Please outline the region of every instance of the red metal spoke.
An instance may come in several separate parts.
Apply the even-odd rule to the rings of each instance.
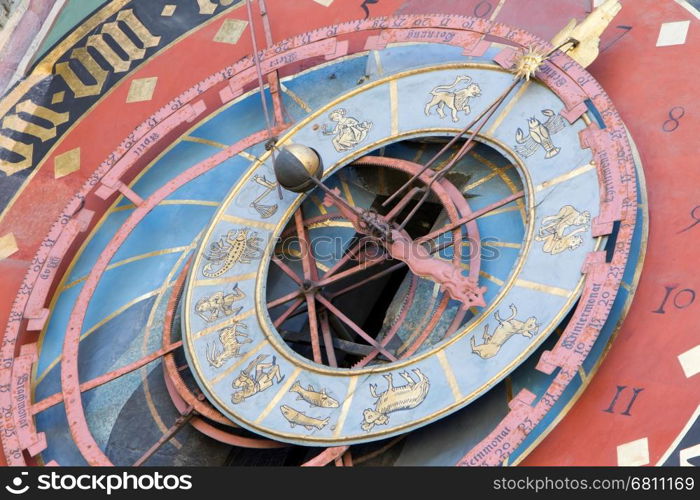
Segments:
[[[268,301],[266,305],[268,309],[272,309],[288,302],[294,299],[299,297],[300,293],[299,291],[295,291],[287,294],[279,298],[272,301]]]
[[[293,318],[303,314],[307,314],[308,310],[307,307],[303,307],[303,305],[305,303],[305,299],[302,297],[300,297],[301,303],[300,301],[300,306],[302,306],[302,307],[298,307],[290,314],[285,318],[285,321],[291,318]]]
[[[420,188],[414,187],[395,205],[385,217],[386,221],[393,221],[394,218],[399,215],[408,204],[413,198],[418,193],[424,191]]]
[[[423,242],[431,240],[443,234],[453,230],[460,226],[485,215],[507,204],[524,197],[524,191],[520,191],[493,203],[462,218],[415,240],[418,242]]]
[[[280,93],[280,82],[278,72],[275,71],[267,75],[267,79],[273,103],[273,107],[276,124],[280,125],[284,125],[285,123],[284,115],[287,114],[282,103],[282,99]]]
[[[396,361],[396,357],[388,351],[354,322],[343,313],[325,298],[321,294],[317,294],[316,299],[327,308],[329,312],[333,314],[367,342],[377,349],[391,361]]]
[[[318,270],[316,266],[316,261],[313,255],[304,224],[302,208],[300,206],[295,215],[295,222],[298,240],[299,241],[304,278],[310,281],[318,281]]]
[[[271,130],[273,125],[272,124],[268,109],[267,99],[265,93],[265,87],[263,79],[263,72],[261,63],[259,58],[255,57],[254,59],[258,82],[258,87],[262,105],[263,115],[265,119],[267,130]],[[254,54],[259,54],[255,30],[255,24],[253,18],[252,6],[250,1],[246,0],[247,13],[252,45]],[[273,152],[273,159],[274,157],[274,150]]]
[[[182,341],[178,341],[168,346],[125,366],[102,375],[79,385],[80,393],[85,392],[107,383],[136,370],[150,363],[182,346]],[[31,410],[32,414],[37,414],[63,401],[64,397],[64,393],[57,393],[42,400],[32,405]]]
[[[301,286],[302,281],[296,273],[280,259],[276,256],[273,255],[271,260],[286,274],[294,281]]]
[[[344,265],[351,259],[361,250],[364,238],[363,238],[353,247],[340,259],[325,273],[323,277],[324,279],[328,278],[332,276]],[[354,211],[360,211],[355,205],[353,205],[337,194],[331,195],[349,207]]]
[[[339,296],[349,292],[362,286],[370,282],[374,281],[394,272],[406,266],[405,262],[400,262],[392,266],[359,282],[352,284],[345,288],[331,294],[328,298],[334,299]]]
[[[275,320],[273,324],[275,328],[279,328],[305,300],[301,298],[297,298],[294,303],[292,303],[284,313]]]
[[[408,315],[409,309],[407,305],[412,303],[417,289],[418,278],[414,275],[409,286],[409,290],[400,314],[392,326],[390,330],[379,343],[384,347],[391,341],[398,331]],[[371,361],[380,353],[376,350],[364,358],[354,365],[353,368],[360,368],[366,365]]]
[[[297,235],[300,247],[302,264],[305,280],[312,282],[318,281],[318,271],[315,258],[313,255],[304,224],[302,207],[299,207],[295,214],[295,222],[297,231]],[[319,325],[314,294],[306,292],[305,297],[308,310],[308,318],[313,357],[315,363],[321,363],[322,359],[320,346]]]
[[[273,107],[276,125],[284,125],[284,114],[286,114],[280,91],[279,71],[275,70],[266,74],[273,103]],[[262,21],[266,43],[268,49],[274,45],[272,37],[271,26],[268,10],[265,4],[264,0],[259,0],[258,5]]]
[[[177,434],[195,415],[194,408],[190,405],[187,409],[186,413],[178,417],[173,425],[162,435],[160,439],[143,454],[133,465],[136,467],[142,465],[151,457],[165,444]]]
[[[321,467],[326,465],[337,458],[342,456],[349,448],[349,446],[341,446],[339,447],[334,447],[328,448],[312,459],[301,465],[304,466],[312,466]]]
[[[342,339],[334,336],[331,340],[335,351],[339,350],[355,356],[368,356],[374,351],[373,347],[363,343],[358,343]],[[309,336],[302,332],[283,331],[281,334],[282,338],[287,342],[304,342],[310,345]],[[322,305],[317,305],[319,312],[325,311]],[[324,338],[321,337],[322,346],[326,346]],[[329,316],[329,326],[331,320],[334,316]]]
[[[386,261],[387,259],[386,254],[378,258],[369,260],[368,260],[347,270],[328,278],[324,278],[316,284],[320,287],[326,286],[341,280],[350,276],[368,269]]]
[[[327,313],[326,311],[321,311],[319,316],[327,358],[328,360],[328,364],[333,367],[337,367],[337,362],[333,345],[333,341],[329,323]]]
[[[312,293],[306,294],[306,299],[308,311],[308,318],[313,358],[314,362],[321,363],[322,361],[319,336],[319,325],[316,307],[316,302]],[[330,348],[332,351],[332,344]]]
[[[362,247],[364,238],[357,243],[342,257],[324,274],[322,278],[326,279],[332,276],[341,268],[348,262],[355,257]]]

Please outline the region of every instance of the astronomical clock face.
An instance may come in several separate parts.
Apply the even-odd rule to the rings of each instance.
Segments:
[[[430,2],[305,0],[301,2],[111,1],[91,13],[67,6],[40,49],[29,49],[30,20],[19,15],[8,29],[34,62],[24,79],[7,74],[0,145],[0,264],[3,274],[0,316],[6,323],[0,380],[4,455],[6,463],[77,465],[692,465],[697,461],[699,348],[691,330],[696,295],[691,267],[697,222],[692,171],[693,97],[687,86],[700,14],[690,2],[654,2],[645,7],[622,1],[500,1]]]

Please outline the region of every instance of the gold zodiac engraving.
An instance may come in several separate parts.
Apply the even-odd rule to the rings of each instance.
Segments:
[[[408,383],[394,388],[393,381],[393,374],[384,375],[388,385],[386,391],[377,394],[375,384],[370,384],[370,393],[376,400],[374,409],[368,408],[363,411],[363,421],[361,425],[362,430],[369,432],[376,425],[386,425],[389,421],[389,414],[393,412],[415,408],[423,402],[427,396],[430,386],[429,379],[418,369],[413,369],[414,374],[417,378],[417,382],[408,372],[402,372],[398,374]]]
[[[219,330],[219,341],[222,347],[221,350],[215,341],[207,344],[206,357],[210,365],[215,368],[219,368],[229,359],[242,356],[241,349],[243,345],[252,342],[247,333],[238,330],[246,330],[247,326],[242,323],[236,322],[231,326]]]
[[[479,85],[472,82],[472,78],[468,76],[458,76],[453,84],[437,86],[430,91],[431,99],[426,105],[424,111],[426,116],[430,116],[432,108],[436,107],[438,115],[443,119],[446,117],[445,108],[450,108],[453,122],[459,121],[458,112],[462,111],[465,115],[469,115],[471,111],[469,103],[471,99],[481,95],[481,89]],[[465,86],[457,90],[453,90],[460,84]]]
[[[205,264],[202,272],[205,277],[212,278],[220,277],[238,263],[249,264],[251,260],[260,258],[262,250],[259,245],[262,243],[262,239],[257,237],[257,233],[253,232],[249,237],[249,229],[240,229],[236,230],[230,230],[226,235],[221,237],[218,242],[211,243],[209,251],[204,253],[204,257],[212,262]],[[215,266],[220,266],[218,270],[214,270]]]
[[[516,134],[516,142],[519,144],[515,147],[515,151],[523,157],[530,157],[537,151],[538,147],[542,147],[545,151],[545,159],[550,159],[557,155],[562,149],[555,146],[552,141],[551,136],[564,129],[565,125],[564,118],[548,108],[541,112],[548,119],[543,123],[536,117],[529,118],[528,123],[529,131],[527,135],[518,127]]]
[[[314,428],[321,430],[328,424],[330,416],[323,419],[311,417],[286,405],[282,405],[280,408],[281,413],[290,424],[293,429],[296,425],[300,425],[310,431]]]
[[[276,363],[276,357],[273,356],[271,363],[262,363],[269,356],[265,354],[260,354],[232,381],[232,388],[237,389],[232,394],[231,399],[232,403],[238,404],[251,397],[271,387],[276,383],[278,384],[283,380],[285,376],[281,374],[279,366]]]
[[[198,315],[207,322],[212,322],[223,316],[230,316],[238,314],[242,310],[242,306],[235,309],[231,307],[234,302],[244,299],[246,295],[238,286],[236,282],[231,293],[227,294],[221,291],[207,297],[204,297],[195,303],[195,310]]]
[[[488,334],[489,324],[485,325],[483,333],[483,337],[484,343],[477,346],[474,335],[471,339],[471,344],[472,352],[482,358],[487,359],[495,356],[500,350],[504,343],[508,341],[511,337],[517,334],[522,335],[527,338],[531,338],[538,330],[540,325],[537,323],[537,319],[533,316],[524,321],[516,320],[517,308],[512,304],[510,304],[511,316],[505,319],[500,318],[499,311],[494,312],[494,317],[499,324],[491,335]]]
[[[560,253],[566,250],[573,250],[579,247],[583,242],[583,238],[578,234],[586,231],[590,228],[591,214],[587,211],[580,212],[570,205],[564,205],[556,215],[545,217],[535,239],[544,242],[543,251],[552,255]],[[578,227],[567,234],[566,231],[573,227]]]
[[[327,125],[324,125],[322,131],[323,135],[333,136],[332,142],[336,150],[340,152],[352,149],[365,139],[373,126],[372,122],[365,121],[361,122],[355,118],[346,116],[347,110],[340,108],[331,112],[329,115],[330,120],[336,123],[335,127],[331,130]]]
[[[260,215],[264,219],[271,217],[275,214],[278,208],[277,204],[266,205],[261,202],[274,190],[277,188],[277,182],[268,181],[264,175],[262,176],[256,175],[252,178],[254,182],[264,187],[265,189],[261,195],[260,195],[249,205],[256,210]]]
[[[327,395],[326,389],[322,388],[320,391],[316,391],[310,384],[306,390],[301,385],[299,381],[296,381],[289,391],[298,395],[296,400],[303,400],[313,406],[324,408],[336,408],[339,406],[339,402],[333,398]]]

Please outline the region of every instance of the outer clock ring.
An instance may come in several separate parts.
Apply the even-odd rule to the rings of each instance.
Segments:
[[[334,438],[333,442],[323,438],[305,437],[299,441],[294,437],[297,435],[262,427],[258,423],[269,415],[271,410],[271,405],[278,403],[283,392],[290,388],[285,385],[277,391],[277,396],[272,399],[255,422],[234,413],[228,413],[232,418],[242,424],[249,427],[254,430],[278,439],[291,440],[302,443],[313,442],[319,442],[325,444],[344,442],[361,442],[369,439],[369,437],[363,438],[358,436],[351,438]],[[299,375],[300,366],[304,366],[303,370],[310,370],[315,373],[337,374],[337,370],[319,368],[318,365],[311,365],[304,360],[289,358],[280,342],[275,340],[275,336],[271,332],[269,322],[266,329],[266,336],[271,345],[276,345],[276,353],[288,358],[289,361],[296,367],[292,376],[292,382]],[[194,345],[190,339],[188,354],[200,381],[206,388],[207,393],[222,411],[226,411],[227,405],[219,397],[216,391],[210,388],[206,382],[207,377],[201,373],[197,358],[198,355],[193,354]],[[233,191],[215,219],[217,221],[221,220],[221,217],[226,218],[224,214],[231,211],[231,202],[241,190],[244,182],[253,175],[254,170],[265,163],[266,158],[262,157],[243,179],[237,188]],[[388,435],[392,435],[412,425],[420,425],[428,422],[437,415],[441,415],[443,413],[437,412],[425,417],[417,420],[413,420],[411,424],[401,425],[395,426],[390,429],[375,432],[370,436],[374,437]],[[339,101],[334,101],[314,114],[299,125],[279,142],[283,144],[288,137],[293,137],[294,130],[299,130],[319,116],[328,111],[336,105]],[[405,366],[409,361],[404,363],[400,362],[386,367],[366,369],[357,372],[360,374],[375,374],[397,369]],[[264,273],[262,270],[258,272],[256,299],[256,307],[260,315],[264,309],[261,291],[261,283],[265,282],[261,278],[261,273],[264,278]],[[468,397],[462,399],[455,405],[450,405],[448,411],[456,409],[472,398],[475,393],[471,393]],[[203,245],[207,245],[214,229],[214,225],[212,225],[204,239]],[[344,95],[343,99],[351,98],[365,90],[363,87],[354,91],[350,92],[349,97]],[[348,158],[343,158],[333,166],[332,170],[348,161]],[[278,233],[286,223],[286,217],[282,217],[283,221],[278,224],[277,228]],[[366,87],[370,88],[378,87],[382,85],[385,81],[379,81]],[[191,300],[190,289],[188,289],[186,304],[190,304]],[[459,336],[455,336],[455,339],[448,341],[444,347],[459,340]],[[193,266],[194,269],[201,267],[201,258]],[[382,144],[374,144],[363,149],[370,150]],[[261,351],[261,345],[254,344],[255,348],[255,352]],[[424,356],[418,356],[410,361],[415,362],[421,360]],[[287,217],[295,207],[291,205],[286,213]],[[219,383],[223,380],[219,375],[213,379]],[[207,327],[206,332],[198,332],[208,334],[214,331]],[[240,367],[240,363],[233,364],[231,369]],[[227,376],[231,373],[229,369],[222,373]],[[354,385],[351,385],[352,389],[347,389],[351,392],[355,392]],[[606,297],[611,297],[612,295],[606,291]],[[482,387],[488,387],[493,382],[490,382]],[[564,313],[560,313],[559,319],[563,318]],[[185,317],[185,323],[187,326],[189,320]],[[422,72],[419,70],[414,72],[406,72],[409,73],[418,73]],[[605,216],[602,208],[601,210],[601,216]],[[186,305],[188,312],[191,305]],[[354,158],[355,154],[352,154],[350,159]],[[424,355],[428,356],[433,353],[431,352]],[[266,253],[261,260],[265,260]],[[596,236],[600,236],[605,233],[600,233]],[[186,331],[191,327],[186,326]],[[258,175],[264,172],[258,171]],[[532,232],[532,228],[530,228],[530,235]],[[360,151],[356,151],[358,156]],[[306,373],[302,370],[301,374]],[[576,115],[574,119],[580,116]],[[200,258],[202,253],[200,250]],[[553,323],[559,322],[555,320]],[[341,423],[345,423],[343,419]],[[400,78],[400,75],[395,78]]]

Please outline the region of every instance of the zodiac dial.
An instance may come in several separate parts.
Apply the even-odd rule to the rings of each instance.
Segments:
[[[438,64],[420,68],[400,67],[323,104],[267,144],[226,197],[203,237],[192,264],[183,302],[183,335],[189,364],[200,387],[218,410],[244,428],[272,439],[313,446],[349,445],[387,438],[427,425],[472,403],[536,352],[556,328],[566,325],[565,341],[542,354],[539,369],[550,374],[560,367],[560,377],[585,357],[611,308],[619,281],[607,277],[610,266],[625,268],[636,220],[635,207],[624,201],[637,198],[631,145],[606,96],[586,73],[559,50],[528,36],[506,48],[471,46],[470,61]],[[238,313],[208,323],[195,308],[221,284],[235,282],[244,295]],[[255,211],[259,193],[249,188],[262,179],[276,179],[275,210]],[[493,166],[498,186],[481,192],[482,169]],[[526,390],[517,399],[528,405],[531,397]],[[612,237],[620,251],[605,250]],[[610,123],[590,119],[608,115]]]

